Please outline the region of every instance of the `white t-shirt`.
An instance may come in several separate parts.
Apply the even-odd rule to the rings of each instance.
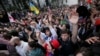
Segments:
[[[50,29],[52,36],[51,37],[47,37],[45,33],[41,33],[41,35],[42,39],[46,41],[46,42],[50,42],[52,40],[57,39],[57,34],[55,30],[56,29],[51,28]]]
[[[28,48],[28,43],[27,42],[21,41],[21,45],[20,46],[16,46],[16,50],[19,55],[22,56],[27,56]]]

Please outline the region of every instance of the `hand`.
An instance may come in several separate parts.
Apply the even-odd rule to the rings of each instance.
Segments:
[[[38,32],[36,32],[36,37],[39,38],[41,34],[40,31]]]
[[[5,27],[4,29],[6,30],[10,30],[9,29]]]
[[[65,12],[66,13],[69,11],[66,9]]]
[[[63,28],[60,24],[59,27],[60,29],[64,29]]]
[[[75,15],[71,15],[69,18],[70,23],[75,24],[79,23],[78,22],[79,17],[76,13]]]
[[[94,15],[98,13],[98,12],[94,7],[92,10],[92,13],[90,14]]]
[[[92,37],[85,40],[88,44],[93,44],[97,42],[100,42],[99,37]]]
[[[12,45],[16,44],[16,39],[19,40],[20,40],[19,37],[16,37],[12,36],[12,37],[9,42],[10,42],[11,46]]]
[[[49,24],[48,20],[45,20],[45,25],[48,26]]]
[[[48,18],[51,23],[52,19],[52,14],[49,14],[48,17]]]
[[[46,20],[47,16],[46,14],[44,18],[45,18]]]

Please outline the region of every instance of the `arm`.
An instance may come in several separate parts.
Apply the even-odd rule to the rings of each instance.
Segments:
[[[10,42],[9,41],[2,38],[0,38],[0,44],[10,45]]]
[[[57,34],[55,30],[52,25],[52,14],[49,14],[49,18],[48,16],[49,21],[48,26],[53,37],[57,37]]]
[[[95,19],[94,15],[98,14],[98,12],[94,7],[91,12],[91,14],[90,18],[92,22],[92,24],[95,24]]]
[[[34,41],[29,35],[28,42]]]
[[[34,41],[30,36],[32,33],[28,33],[28,38],[29,36],[28,40],[28,42],[33,41]]]
[[[77,42],[77,38],[78,30],[78,25],[76,24],[72,24],[72,38],[71,38],[73,43],[76,43]]]
[[[72,25],[72,35],[71,39],[73,43],[76,43],[77,41],[78,27],[78,25],[77,25],[79,17],[76,13],[75,15],[71,15],[71,18],[70,16],[69,20]]]
[[[92,24],[95,24],[95,19],[92,17],[95,15],[92,14],[90,18],[92,22]]]
[[[37,30],[36,35],[36,36],[40,44],[43,45],[45,41],[41,38],[41,34],[42,35],[40,31],[38,32]]]
[[[99,38],[100,40],[100,38],[95,36],[94,36],[92,37],[91,37],[85,40],[85,42],[87,42],[89,44],[93,44],[99,42],[100,42]]]
[[[64,13],[64,19],[68,22],[69,22],[68,20],[68,16],[67,13],[68,15],[68,10],[65,10]]]
[[[53,37],[57,37],[57,34],[55,30],[52,26],[49,26],[49,28]]]

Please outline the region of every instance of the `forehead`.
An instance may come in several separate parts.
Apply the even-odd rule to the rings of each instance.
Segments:
[[[68,33],[63,33],[60,35],[68,35]]]

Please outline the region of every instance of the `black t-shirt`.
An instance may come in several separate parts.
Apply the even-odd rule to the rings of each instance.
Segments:
[[[20,39],[26,42],[28,42],[28,35],[25,31],[21,31],[20,33],[19,31],[19,35]]]
[[[3,44],[0,44],[0,50],[7,50],[7,46]]]
[[[59,54],[62,56],[67,56],[71,54],[75,54],[74,53],[76,49],[76,44],[73,43],[70,39],[66,41],[62,41],[62,39],[59,39],[60,45],[61,43],[61,48],[59,50]]]
[[[100,43],[94,43],[96,44],[92,44],[90,47],[92,50],[94,54],[95,55],[96,55],[100,56]]]

